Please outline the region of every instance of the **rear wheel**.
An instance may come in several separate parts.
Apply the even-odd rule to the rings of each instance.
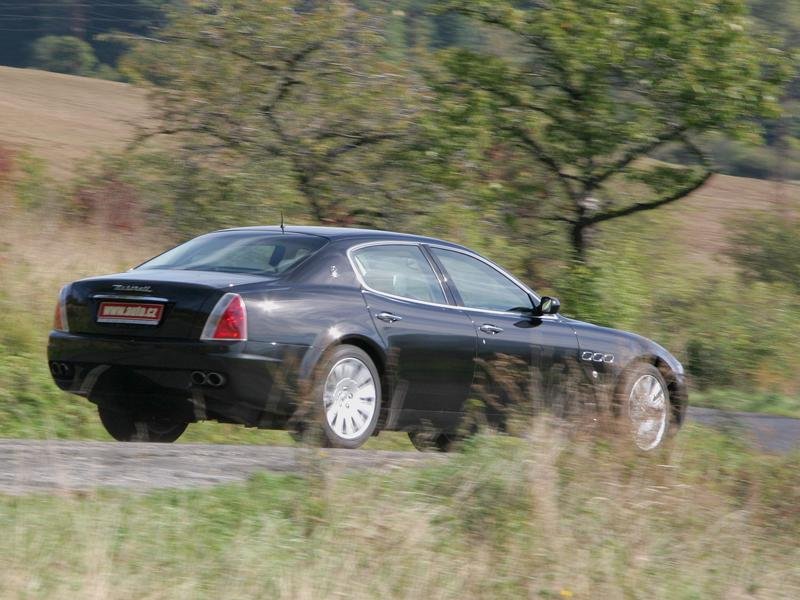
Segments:
[[[381,390],[379,373],[369,355],[358,347],[347,345],[342,345],[335,348],[318,366],[313,398],[322,412],[320,420],[325,442],[330,446],[344,448],[358,448],[373,434],[379,418],[381,403]]]
[[[145,442],[172,443],[180,437],[187,427],[189,423],[152,417],[142,418],[135,416],[132,412],[108,406],[100,405],[97,412],[105,429],[115,440],[125,442]]]

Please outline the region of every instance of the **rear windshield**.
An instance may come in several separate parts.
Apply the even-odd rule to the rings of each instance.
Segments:
[[[280,274],[301,263],[321,248],[327,240],[320,237],[297,234],[274,234],[230,232],[201,236],[174,248],[137,267],[137,270],[169,269],[274,275]]]

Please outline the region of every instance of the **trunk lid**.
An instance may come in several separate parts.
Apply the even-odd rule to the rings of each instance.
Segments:
[[[169,339],[199,339],[209,313],[222,295],[236,287],[265,281],[266,277],[231,273],[182,270],[142,270],[81,280],[71,284],[67,300],[67,313],[70,332],[108,336],[141,337]]]

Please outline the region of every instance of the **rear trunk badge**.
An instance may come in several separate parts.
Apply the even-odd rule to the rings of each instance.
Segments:
[[[123,291],[144,292],[148,293],[152,292],[152,287],[148,285],[142,285],[120,284],[113,284],[112,287],[115,291]]]

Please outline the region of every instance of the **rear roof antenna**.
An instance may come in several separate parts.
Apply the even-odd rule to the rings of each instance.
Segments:
[[[280,226],[282,233],[284,233],[285,235],[284,218],[283,211],[281,211],[281,217]]]

